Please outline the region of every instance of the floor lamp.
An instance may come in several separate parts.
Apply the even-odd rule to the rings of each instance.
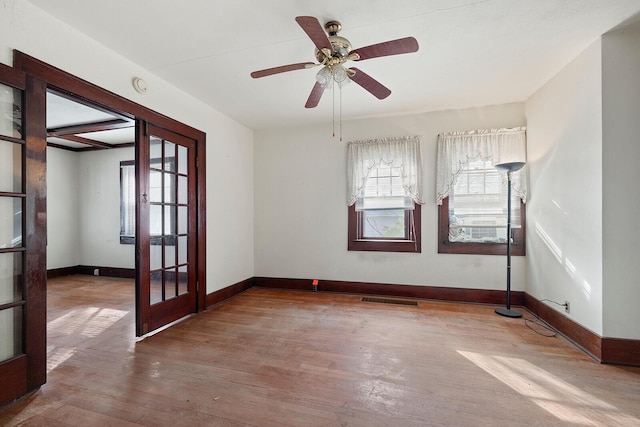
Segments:
[[[522,313],[511,309],[511,186],[512,172],[520,170],[526,164],[523,162],[510,162],[506,163],[500,163],[495,165],[495,168],[502,172],[506,172],[507,174],[508,187],[507,192],[507,296],[506,307],[496,308],[495,312],[500,315],[513,318],[518,318],[522,317]]]

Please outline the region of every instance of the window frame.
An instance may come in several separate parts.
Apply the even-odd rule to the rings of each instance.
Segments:
[[[123,167],[135,167],[135,160],[124,160],[120,162],[120,167],[119,171],[120,175],[120,244],[131,245],[135,244],[135,235],[131,236],[122,234],[124,229],[126,228],[124,222],[124,202],[123,185],[124,181],[123,172]],[[174,208],[170,212],[170,216],[171,230],[175,229],[175,216],[176,212]],[[162,237],[152,236],[150,238],[152,246],[161,244]],[[155,158],[150,160],[150,165],[155,164],[162,164],[162,158]],[[170,163],[174,164],[173,170],[176,171],[175,167],[175,158],[170,157],[165,160],[165,163]],[[175,237],[165,237],[169,245],[175,245]],[[165,172],[160,169],[150,167],[150,170],[158,171],[165,174]],[[176,190],[174,182],[169,191],[175,193]]]
[[[381,238],[375,239],[363,239],[358,236],[362,236],[362,212],[356,211],[355,203],[348,207],[348,251],[367,251],[390,252],[413,253],[421,253],[421,205],[414,202],[414,210],[405,209],[405,233],[410,235],[408,239]],[[411,236],[410,230],[412,218],[414,226],[414,234]]]
[[[449,242],[449,197],[442,199],[442,204],[438,206],[438,253],[457,254],[499,255],[507,255],[507,243],[455,242]],[[518,256],[526,256],[526,212],[525,205],[520,199],[520,228],[512,228],[511,255]]]
[[[123,188],[124,182],[123,171],[123,167],[135,167],[135,160],[126,160],[124,161],[120,161],[120,170],[119,168],[120,176],[120,244],[135,244],[135,234],[131,236],[123,234],[123,232],[126,228],[124,222],[124,209],[125,211],[124,200]]]

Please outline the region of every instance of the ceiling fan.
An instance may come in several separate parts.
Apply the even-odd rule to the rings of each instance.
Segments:
[[[341,28],[341,24],[336,21],[329,21],[323,28],[315,17],[307,16],[301,16],[294,18],[316,46],[315,55],[318,63],[306,62],[286,65],[252,72],[251,77],[259,78],[290,71],[312,68],[319,66],[324,67],[316,74],[316,82],[305,105],[306,108],[313,108],[317,106],[325,89],[333,87],[334,82],[340,87],[352,80],[379,99],[385,99],[392,91],[370,76],[356,67],[348,68],[343,65],[348,61],[359,61],[386,56],[416,52],[419,48],[416,38],[408,37],[376,44],[356,49],[352,49],[351,43],[345,38],[337,35]]]

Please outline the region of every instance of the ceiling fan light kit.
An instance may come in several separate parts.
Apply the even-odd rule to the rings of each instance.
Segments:
[[[356,68],[348,68],[343,65],[348,61],[360,61],[385,56],[416,52],[419,48],[417,41],[414,37],[408,37],[367,46],[353,50],[351,44],[348,39],[337,35],[343,26],[337,21],[328,21],[323,28],[315,17],[307,16],[298,16],[295,20],[316,46],[315,53],[316,63],[309,62],[292,64],[257,71],[250,73],[254,79],[285,72],[322,66],[320,70],[316,75],[316,82],[305,105],[306,108],[315,108],[318,104],[325,89],[334,89],[336,85],[340,89],[352,80],[379,99],[386,99],[392,91],[367,74]]]

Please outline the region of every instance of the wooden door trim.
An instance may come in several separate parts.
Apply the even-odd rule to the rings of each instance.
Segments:
[[[144,120],[162,128],[168,129],[196,141],[197,191],[197,278],[198,287],[197,304],[199,311],[206,309],[206,160],[206,136],[204,132],[143,106],[44,62],[30,56],[18,50],[14,50],[14,68],[23,72],[37,77],[45,81],[48,87],[60,93],[78,98],[116,112],[126,117]]]
[[[46,210],[46,84],[42,79],[27,75],[25,94],[27,98],[24,123],[26,139],[24,175],[26,192],[25,241],[24,245],[27,249],[25,256],[25,284],[26,299],[25,315],[26,335],[25,350],[27,357],[27,383],[29,391],[35,389],[46,382],[46,287],[47,280],[46,253],[47,236]]]

